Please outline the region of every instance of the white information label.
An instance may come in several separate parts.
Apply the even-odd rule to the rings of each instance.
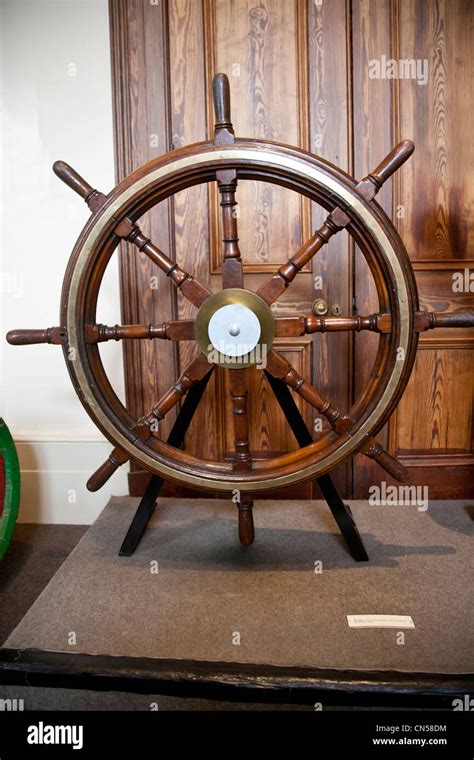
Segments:
[[[370,628],[374,627],[379,628],[408,628],[412,629],[416,627],[411,616],[395,615],[347,615],[348,625],[352,628]]]

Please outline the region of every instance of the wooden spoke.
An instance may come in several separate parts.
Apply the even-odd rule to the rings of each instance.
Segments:
[[[223,288],[243,288],[243,274],[241,256],[238,241],[235,194],[237,186],[237,175],[235,170],[229,169],[215,171],[221,200],[223,236],[223,261],[222,265],[223,273]],[[213,96],[215,115],[215,124],[214,145],[233,144],[235,140],[231,117],[230,90],[228,77],[224,74],[217,74],[213,80]]]
[[[354,425],[354,421],[338,409],[313,386],[304,379],[287,361],[284,357],[272,350],[267,355],[267,362],[266,369],[272,375],[282,380],[326,418],[337,433],[343,435]],[[365,455],[373,459],[395,479],[404,482],[408,476],[406,468],[391,455],[373,438],[368,438],[362,450]]]
[[[286,289],[298,273],[328,241],[333,235],[350,223],[350,218],[341,208],[335,208],[328,216],[323,224],[313,235],[293,256],[289,261],[277,269],[275,273],[261,285],[257,292],[270,306]],[[407,139],[397,145],[385,158],[378,167],[365,178],[357,184],[356,188],[366,201],[372,200],[385,182],[410,156],[414,149],[413,143]]]
[[[145,236],[138,225],[132,222],[131,218],[125,217],[115,226],[114,232],[118,237],[132,243],[161,269],[173,282],[190,302],[199,307],[206,299],[210,295],[210,291],[183,270]],[[84,199],[92,211],[97,211],[107,200],[106,196],[93,189],[74,169],[64,162],[58,160],[52,167],[57,176]]]
[[[365,330],[372,331],[378,333],[390,333],[391,329],[391,316],[388,314],[373,314],[366,316],[340,317],[277,317],[275,321],[277,337],[295,337],[307,334],[333,332],[348,331],[357,332]]]
[[[273,376],[282,380],[327,418],[331,425],[338,433],[343,434],[352,426],[352,420],[341,412],[335,407],[312,385],[305,380],[290,364],[282,355],[273,350],[267,353],[266,362],[267,360],[266,368]]]
[[[221,200],[223,239],[223,251],[222,276],[223,288],[243,288],[243,271],[238,239],[235,192],[237,187],[237,175],[235,169],[215,171]],[[250,470],[252,465],[249,443],[249,432],[247,408],[249,380],[247,368],[229,369],[229,389],[232,400],[232,407],[235,451],[233,469],[237,471]],[[225,74],[217,74],[213,80],[213,96],[215,115],[214,145],[233,144],[235,140],[231,117],[230,93],[229,80]],[[251,508],[239,510],[239,525],[251,515]],[[251,542],[248,535],[247,542]]]
[[[378,313],[365,316],[339,317],[275,317],[276,337],[295,337],[307,334],[345,331],[358,332],[366,330],[382,334],[389,334],[392,329],[392,319],[390,314],[382,313]],[[474,310],[468,309],[449,313],[430,312],[424,311],[415,313],[414,329],[417,333],[437,328],[467,328],[474,327]]]
[[[124,218],[115,228],[114,233],[121,238],[133,244],[161,269],[190,302],[199,308],[211,293],[208,289],[183,270],[145,236],[138,225],[133,223],[129,218]]]
[[[377,313],[365,316],[339,317],[275,317],[276,337],[296,337],[306,334],[347,331],[358,332],[365,330],[388,335],[392,330],[391,314]],[[171,320],[160,325],[85,325],[84,330],[86,343],[93,344],[110,340],[151,339],[162,339],[176,341],[195,340],[194,320]],[[414,328],[417,333],[439,328],[474,328],[474,309],[465,309],[450,313],[421,311],[415,313],[415,321]],[[6,335],[7,342],[12,345],[51,344],[61,345],[67,343],[67,332],[65,327],[55,326],[43,329],[17,329],[9,331]]]
[[[85,325],[84,330],[86,343],[94,344],[111,340],[152,339],[160,339],[176,341],[195,340],[194,325],[194,320],[172,320],[159,325],[119,325],[109,326],[101,324],[95,325]]]
[[[310,316],[305,319],[305,334],[348,331],[352,332],[369,331],[385,334],[391,332],[391,316],[388,314],[373,314],[366,316],[338,317],[320,317]]]
[[[176,341],[195,340],[194,325],[194,320],[172,320],[158,325],[147,324],[139,325],[117,325],[111,326],[100,324],[84,326],[85,342],[89,344],[94,344],[111,340],[152,339],[160,339]],[[66,328],[58,326],[44,329],[18,329],[9,331],[6,336],[7,342],[12,345],[24,345],[44,343],[55,344],[67,344],[67,333]]]
[[[241,256],[238,242],[237,219],[235,213],[235,208],[237,204],[235,198],[235,192],[237,185],[236,179],[231,182],[225,182],[220,179],[220,175],[228,175],[230,172],[215,172],[221,198],[220,205],[222,209],[223,241],[222,281],[224,289],[231,288],[243,288],[243,272]]]
[[[337,232],[349,223],[350,219],[346,214],[336,208],[327,218],[325,222],[288,262],[278,268],[271,277],[263,282],[256,292],[270,306],[283,293],[298,273],[327,242]]]
[[[202,379],[210,372],[213,367],[204,354],[200,353],[188,366],[169,390],[164,395],[157,404],[148,414],[141,418],[138,424],[142,426],[152,427],[154,423],[162,419],[166,415],[197,381]]]
[[[135,440],[146,442],[153,438],[158,430],[158,423],[198,381],[202,379],[215,368],[209,363],[206,356],[201,353],[192,361],[174,384],[162,397],[149,413],[140,419],[131,430],[136,436]],[[97,491],[103,486],[115,471],[131,457],[119,447],[115,447],[108,458],[88,480],[87,487],[89,491]]]
[[[248,368],[243,368],[239,369],[229,369],[229,388],[232,401],[232,408],[234,432],[234,447],[235,449],[233,471],[249,471],[252,467],[252,460],[250,452],[248,414],[248,401],[249,373]]]

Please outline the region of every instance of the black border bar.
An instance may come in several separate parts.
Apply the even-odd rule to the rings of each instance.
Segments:
[[[0,648],[0,684],[126,692],[232,701],[298,704],[309,704],[319,701],[327,704],[420,706],[430,708],[434,706],[452,708],[452,699],[474,694],[474,676],[470,674],[440,674],[381,671],[366,671],[283,667],[268,665],[130,657],[54,652],[40,650]]]

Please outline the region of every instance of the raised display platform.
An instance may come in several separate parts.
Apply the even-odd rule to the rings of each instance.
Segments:
[[[187,686],[182,693],[196,693],[196,684],[215,685],[216,694],[233,682],[238,688],[296,689],[332,683],[353,692],[374,689],[414,692],[455,694],[470,691],[474,661],[471,620],[473,591],[470,537],[474,528],[468,503],[432,503],[425,513],[412,506],[387,507],[355,502],[350,504],[371,560],[357,564],[349,555],[324,502],[256,501],[255,506],[256,542],[250,549],[239,546],[236,531],[236,507],[229,501],[160,499],[151,523],[134,557],[118,557],[118,551],[138,500],[126,497],[111,500],[0,650],[0,680],[17,682],[21,669],[37,673],[88,674],[89,688],[95,671],[107,682],[107,670],[117,665],[116,677],[131,678],[130,690],[142,691],[146,679],[171,683]],[[349,628],[346,615],[411,615],[415,629]],[[28,650],[15,659],[14,650]],[[404,644],[397,634],[404,630]]]

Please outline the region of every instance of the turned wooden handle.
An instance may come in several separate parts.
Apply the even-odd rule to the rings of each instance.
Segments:
[[[408,470],[394,457],[375,441],[374,443],[373,452],[366,452],[368,456],[373,459],[390,475],[396,480],[400,482],[407,482],[409,475]]]
[[[127,455],[119,450],[115,449],[114,450],[107,459],[90,477],[86,485],[88,490],[94,492],[99,490],[110,478],[121,465],[128,459]]]
[[[215,115],[216,121],[215,125],[216,129],[224,127],[231,127],[230,89],[229,82],[227,75],[223,73],[217,73],[213,79],[213,95]]]
[[[6,336],[7,342],[12,345],[24,345],[48,343],[59,344],[65,342],[66,329],[59,327],[54,327],[43,329],[18,329],[9,331]]]
[[[464,328],[474,327],[474,309],[467,309],[447,314],[439,313],[434,313],[435,323],[435,327]]]
[[[379,187],[397,170],[401,167],[404,162],[411,156],[414,150],[414,145],[412,141],[408,140],[403,140],[394,147],[390,152],[369,176]]]
[[[244,496],[241,501],[237,504],[239,512],[238,513],[238,523],[239,541],[244,546],[249,546],[254,542],[255,534],[253,515],[253,501],[248,496]]]
[[[93,191],[92,186],[71,167],[66,162],[60,161],[56,161],[53,165],[53,171],[63,182],[84,199]]]
[[[17,330],[12,330],[7,333],[6,338],[7,342],[12,345],[24,345],[33,344],[48,343],[47,330],[43,329],[19,329]]]

